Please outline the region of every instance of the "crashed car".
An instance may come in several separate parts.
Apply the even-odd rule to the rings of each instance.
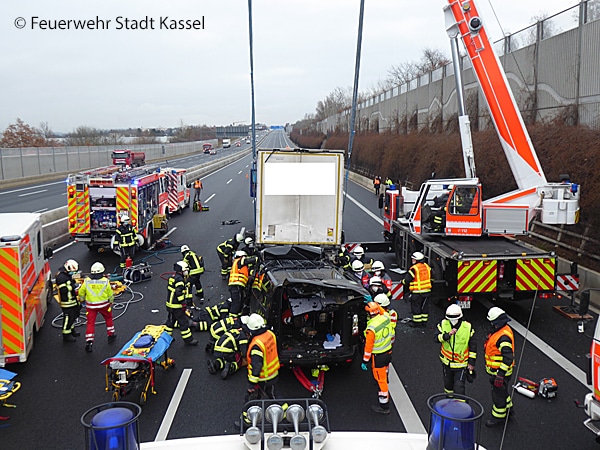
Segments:
[[[251,302],[251,312],[257,312],[263,316],[277,337],[279,360],[284,365],[310,366],[343,364],[350,365],[359,351],[366,322],[364,305],[370,294],[361,284],[345,277],[343,271],[335,266],[324,257],[320,248],[307,246],[276,246],[265,248],[261,253],[261,261],[266,280],[268,280],[266,295],[259,301]]]

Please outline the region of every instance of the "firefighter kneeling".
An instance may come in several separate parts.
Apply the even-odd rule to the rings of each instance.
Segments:
[[[232,328],[224,332],[219,338],[214,345],[214,359],[209,359],[207,362],[209,373],[214,374],[221,369],[221,377],[224,381],[230,375],[239,370],[239,368],[246,365],[246,360],[245,356],[249,340],[247,331],[245,329],[245,324],[240,328]],[[247,322],[248,316],[242,316],[242,323]]]

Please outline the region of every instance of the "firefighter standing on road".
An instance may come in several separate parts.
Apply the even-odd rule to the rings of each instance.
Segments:
[[[408,285],[410,292],[410,298],[412,317],[412,321],[408,324],[412,327],[426,327],[428,319],[428,313],[429,309],[428,300],[432,285],[431,280],[431,267],[424,261],[425,257],[421,252],[414,252],[411,257],[413,265],[410,268],[403,281],[404,286]]]
[[[194,195],[193,202],[200,201],[200,197],[203,186],[202,182],[200,179],[196,179],[194,183]]]
[[[72,277],[79,269],[77,261],[70,259],[65,262],[56,276],[56,284],[58,289],[60,306],[62,310],[63,318],[62,336],[64,342],[76,342],[75,337],[81,335],[75,329],[75,323],[80,312],[81,305],[77,297],[75,282]]]
[[[104,264],[97,262],[91,266],[91,273],[89,277],[86,277],[78,292],[79,299],[86,304],[86,318],[87,322],[86,335],[86,343],[85,350],[91,353],[95,334],[95,322],[98,312],[102,315],[105,320],[108,338],[109,342],[115,341],[116,336],[112,313],[112,306],[114,299],[114,294],[109,279],[104,275],[105,269]]]
[[[221,275],[222,279],[227,279],[229,273],[231,269],[232,261],[234,253],[237,251],[239,244],[244,241],[244,237],[240,232],[233,237],[223,242],[217,246],[217,252],[222,265],[221,270]]]
[[[185,279],[189,269],[187,263],[183,261],[178,261],[173,266],[175,273],[168,279],[168,296],[166,304],[168,315],[166,323],[166,330],[169,335],[172,335],[174,327],[179,327],[182,338],[187,345],[194,346],[198,346],[198,341],[192,337],[192,332],[189,326],[189,320],[184,308],[186,303],[187,291],[188,287]]]
[[[369,369],[367,365],[370,359],[373,375],[379,386],[378,399],[379,401],[377,405],[372,405],[371,408],[374,412],[381,414],[390,414],[388,379],[388,367],[392,359],[392,344],[394,335],[394,331],[390,316],[381,309],[378,303],[373,301],[368,303],[365,308],[369,316],[365,332],[365,344],[361,369],[365,371]]]
[[[486,371],[490,376],[490,382],[492,386],[492,399],[493,403],[492,412],[492,417],[486,421],[485,426],[492,427],[503,425],[507,416],[510,417],[513,405],[511,397],[508,392],[508,388],[514,365],[514,338],[513,331],[508,324],[510,320],[504,310],[498,307],[492,307],[488,312],[487,319],[491,323],[493,331],[488,337],[484,345],[485,355]]]
[[[241,314],[244,308],[249,304],[248,299],[248,284],[253,266],[256,264],[257,258],[247,256],[246,252],[241,250],[235,251],[235,257],[232,264],[231,271],[228,282],[231,300],[230,314],[235,316]]]
[[[121,272],[125,269],[127,256],[133,260],[135,253],[135,247],[137,242],[136,237],[137,233],[135,229],[130,223],[130,218],[126,215],[122,215],[120,218],[121,223],[116,230],[116,239],[118,243],[120,252],[120,265]]]
[[[457,394],[465,395],[465,381],[467,378],[467,370],[472,377],[475,364],[476,356],[476,342],[474,336],[475,332],[471,324],[463,319],[462,309],[456,304],[450,304],[446,310],[445,317],[437,327],[439,332],[436,337],[436,341],[441,343],[441,348],[440,359],[443,365],[444,392],[448,394],[456,393]]]
[[[202,284],[199,276],[204,272],[204,264],[203,257],[198,255],[186,245],[181,245],[181,252],[183,256],[183,261],[187,263],[189,268],[188,282],[190,283],[189,294],[191,294],[191,285],[196,286],[196,296],[199,297],[199,302],[201,305],[204,301],[204,296]],[[193,301],[191,305],[187,306],[193,306]]]
[[[248,387],[244,402],[251,400],[260,399],[264,394],[267,398],[276,399],[276,387],[280,364],[277,351],[277,347],[276,336],[272,331],[267,329],[266,324],[263,317],[255,313],[248,317],[246,325],[252,337],[247,351]]]

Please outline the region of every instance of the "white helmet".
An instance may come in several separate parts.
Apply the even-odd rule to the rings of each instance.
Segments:
[[[363,270],[364,266],[364,265],[360,260],[357,260],[353,261],[351,266],[353,271],[355,272],[359,272]]]
[[[77,261],[73,260],[74,259],[69,259],[64,263],[64,267],[67,272],[77,272],[79,269]]]
[[[450,304],[446,310],[445,317],[448,321],[449,320],[452,325],[456,325],[458,322],[463,316],[462,308],[459,305],[455,304]]]
[[[104,265],[100,262],[95,262],[91,267],[91,273],[94,274],[103,274],[105,270],[105,269]]]
[[[504,310],[501,308],[494,306],[488,311],[487,318],[488,321],[492,322],[498,319],[502,314],[506,314]]]
[[[390,301],[388,296],[384,293],[380,293],[374,297],[374,301],[384,308],[388,307],[390,305]]]
[[[129,223],[130,219],[128,215],[124,214],[121,217],[121,222],[124,223]]]
[[[420,261],[425,259],[425,257],[423,253],[416,251],[411,256],[411,258],[417,260],[415,261]]]
[[[372,270],[375,271],[381,271],[385,270],[385,268],[384,264],[380,261],[375,261],[372,265]]]
[[[246,324],[248,328],[249,329],[253,331],[257,330],[265,326],[266,325],[265,321],[263,317],[256,313],[252,313],[248,318]]]
[[[190,249],[187,245],[183,244],[185,245],[182,245],[180,250],[182,254],[183,253],[190,251]]]
[[[363,256],[364,254],[364,250],[362,246],[358,245],[352,250],[352,254],[357,257],[359,258]]]
[[[176,272],[181,272],[185,274],[189,269],[189,265],[184,261],[177,261],[174,265],[173,267]]]
[[[244,241],[245,245],[251,245],[253,243],[253,239],[250,237],[246,237]]]
[[[243,234],[239,233],[238,232],[235,236],[235,240],[239,243],[243,242],[244,241],[244,237]]]
[[[234,253],[234,258],[240,258],[246,256],[247,256],[247,254],[246,252],[242,250],[239,250]]]

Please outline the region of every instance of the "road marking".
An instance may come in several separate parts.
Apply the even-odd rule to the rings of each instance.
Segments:
[[[351,196],[350,195],[346,193],[346,197],[362,210],[381,225],[383,225],[383,220],[377,216],[373,213]]]
[[[27,193],[17,195],[20,197],[28,196],[40,193],[42,193],[47,191],[47,189],[43,189],[45,190],[41,190]]]
[[[33,212],[36,213],[40,213],[44,211],[47,211],[48,209],[49,208],[45,208],[41,209]]]
[[[0,195],[10,194],[13,193],[25,191],[30,189],[42,187],[55,185],[60,184],[65,184],[65,181],[61,181],[57,182],[51,183],[37,185],[8,191],[2,192],[0,192]]]
[[[214,197],[215,197],[216,194],[213,194],[205,200],[205,203],[207,203]]]
[[[230,184],[232,181],[232,179],[229,179],[226,184]]]
[[[237,173],[240,174],[244,171],[241,170]]]
[[[427,434],[427,432],[400,379],[392,364],[389,364],[389,392],[394,402],[397,411],[402,421],[406,428],[406,433]]]
[[[187,384],[192,371],[193,370],[189,368],[184,369],[166,412],[155,439],[155,442],[160,441],[165,441],[173,421]]]

